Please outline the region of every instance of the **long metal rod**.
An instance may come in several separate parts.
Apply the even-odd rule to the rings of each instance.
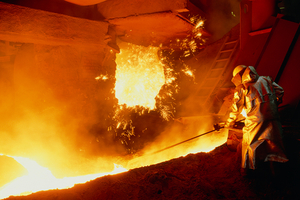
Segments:
[[[223,126],[221,127],[220,127],[217,129],[212,130],[201,134],[188,139],[183,141],[167,147],[163,149],[156,151],[152,153],[151,154],[151,155],[154,154],[164,151],[168,149],[172,148],[181,144],[197,138],[210,133],[216,131],[220,130],[221,129],[226,128]],[[231,128],[227,127],[227,129],[231,130],[238,131],[242,132],[242,130],[235,128]],[[242,119],[237,121],[235,122],[241,122],[245,120],[246,119]]]
[[[152,154],[155,154],[166,150],[172,148],[181,144],[197,138],[210,133],[215,131],[217,130],[212,130],[201,134],[188,139],[183,141],[167,147],[163,149],[153,152]]]

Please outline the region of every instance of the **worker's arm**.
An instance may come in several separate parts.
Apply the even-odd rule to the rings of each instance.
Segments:
[[[225,125],[225,127],[233,127],[234,124],[239,114],[241,113],[244,106],[244,99],[243,90],[242,86],[241,86],[237,88],[234,94],[233,102],[231,107],[231,111],[229,115],[229,117]]]
[[[278,106],[281,102],[282,104],[282,98],[284,94],[284,91],[282,87],[277,84],[277,83],[274,82],[272,83],[274,90],[277,100],[277,104]]]

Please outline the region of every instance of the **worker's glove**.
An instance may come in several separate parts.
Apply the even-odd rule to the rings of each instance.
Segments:
[[[227,121],[224,126],[224,128],[233,128],[233,127],[235,123],[235,121],[231,122],[229,122]]]
[[[276,101],[277,106],[282,103],[282,98],[278,98],[277,96]]]
[[[213,125],[214,126],[214,130],[219,131],[221,128],[219,124],[218,123]]]
[[[218,123],[213,125],[214,126],[214,130],[218,131],[223,128],[224,128],[224,125],[220,124],[222,123]]]

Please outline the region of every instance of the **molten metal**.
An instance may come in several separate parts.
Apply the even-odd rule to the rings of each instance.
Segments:
[[[116,76],[115,91],[115,95],[119,102],[119,105],[125,104],[129,107],[140,106],[151,109],[155,109],[155,98],[159,92],[161,88],[165,83],[165,80],[163,64],[160,61],[157,54],[158,48],[154,47],[146,47],[130,44],[128,44],[128,48],[122,49],[119,55],[117,55],[116,61],[117,65]]]
[[[91,180],[95,179],[99,177],[111,174],[115,174],[127,171],[128,170],[124,168],[115,164],[115,169],[111,172],[105,173],[91,174],[82,176],[72,177],[66,177],[61,179],[57,179],[51,172],[50,170],[45,167],[40,166],[37,162],[28,158],[13,156],[8,156],[13,158],[25,168],[28,170],[28,174],[18,178],[0,188],[0,199],[6,198],[12,195],[19,195],[17,196],[27,195],[38,191],[54,189],[61,189],[70,188],[74,186],[75,184],[84,183]]]
[[[116,71],[115,95],[118,100],[119,107],[116,111],[116,116],[123,116],[120,113],[127,108],[141,107],[151,110],[158,109],[164,119],[168,120],[172,118],[173,110],[172,105],[164,105],[161,103],[166,98],[173,99],[174,93],[178,92],[179,88],[176,82],[176,72],[172,68],[163,65],[158,55],[158,47],[145,47],[131,44],[127,44],[127,48],[122,48],[120,54],[117,54],[116,61],[117,66]],[[105,175],[120,173],[128,170],[115,164],[115,168],[112,172],[106,173],[102,173],[73,177],[67,177],[59,179],[54,176],[48,168],[40,166],[37,162],[23,157],[10,156],[27,169],[28,174],[18,178],[0,188],[0,199],[5,198],[11,195],[26,195],[41,190],[60,189],[73,187],[74,184],[83,183]],[[182,147],[170,150],[160,154],[160,156],[152,156],[133,159],[126,163],[126,168],[130,169],[152,164],[154,164],[191,153],[203,152],[207,152],[222,144],[226,141],[226,135],[221,133],[208,137],[204,137],[199,140]],[[180,44],[180,49],[185,50],[185,56],[189,56],[197,50],[197,42],[205,43],[205,39],[201,39],[204,21],[196,17],[190,20],[196,25],[189,38],[181,40],[177,39],[176,42]],[[170,139],[175,143],[180,141],[182,137],[191,137],[188,135],[182,135],[181,131],[172,130],[163,134],[152,144],[147,147],[148,151],[156,151],[170,144]],[[131,129],[128,134],[129,137],[134,134],[134,128],[130,124],[130,120],[125,120],[121,118],[116,125],[116,128],[123,128],[124,131],[128,125]],[[186,66],[182,71],[187,75],[194,78],[194,72]],[[95,78],[98,81],[105,81],[111,78],[109,75],[100,75]],[[172,90],[167,90],[163,93],[159,94],[163,85],[171,87],[172,85]],[[186,131],[185,134],[192,134],[195,130],[191,131]],[[155,99],[159,99],[160,103],[157,103]],[[195,132],[202,132],[202,130],[198,130]],[[108,131],[112,128],[108,126]]]

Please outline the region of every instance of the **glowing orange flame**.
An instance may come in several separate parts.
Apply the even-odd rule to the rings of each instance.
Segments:
[[[120,105],[125,104],[130,107],[137,106],[137,105],[142,106],[146,108],[155,109],[155,98],[163,85],[165,84],[164,68],[157,55],[158,48],[154,47],[144,47],[136,45],[131,44],[127,49],[122,49],[121,52],[117,56],[116,61],[117,65],[116,76],[115,91],[115,95],[118,100]]]
[[[137,167],[151,165],[163,162],[172,159],[187,155],[193,153],[205,152],[209,152],[216,148],[216,147],[221,145],[225,143],[227,139],[227,131],[214,132],[194,140],[182,144],[177,146],[158,153],[152,153],[174,144],[181,142],[198,134],[201,134],[207,131],[207,130],[200,128],[195,134],[195,130],[190,130],[190,126],[189,124],[183,134],[179,134],[177,130],[172,130],[171,132],[165,133],[159,136],[152,144],[147,147],[147,150],[144,156],[135,158],[129,161],[126,167],[129,168],[135,168]]]
[[[154,98],[163,99],[163,95],[157,95],[164,84],[169,85],[173,85],[175,89],[172,91],[166,91],[165,96],[172,97],[178,88],[176,88],[176,79],[174,70],[163,66],[157,54],[159,48],[155,47],[144,47],[132,44],[128,44],[128,48],[122,48],[120,54],[116,54],[116,60],[117,66],[116,73],[115,94],[119,104],[117,112],[123,111],[123,108],[141,106],[148,109],[155,109],[156,102]],[[74,184],[83,183],[105,175],[120,173],[130,169],[147,165],[154,164],[191,153],[203,152],[207,152],[222,144],[226,141],[226,135],[222,134],[217,134],[212,137],[206,136],[200,139],[165,152],[158,155],[140,157],[129,161],[126,166],[127,169],[116,165],[114,171],[107,173],[100,173],[74,177],[56,178],[48,168],[40,166],[37,162],[23,157],[10,156],[27,169],[28,174],[18,178],[0,188],[0,198],[5,198],[11,195],[26,195],[37,191],[53,189],[73,188]],[[202,130],[196,130],[186,131],[184,135],[182,132],[171,131],[158,137],[155,142],[147,147],[148,152],[159,150],[174,143],[181,141],[189,137],[193,137],[195,132],[200,134]],[[182,41],[176,40],[181,43],[183,49],[187,49],[185,56],[191,55],[191,52],[196,51],[197,46],[195,41],[186,39]],[[166,105],[160,106],[160,112],[164,119],[170,119],[172,115],[172,106]],[[195,26],[194,34],[197,38],[202,36],[201,29],[203,26],[204,22],[195,18],[193,22]],[[131,121],[118,121],[116,127],[125,129]],[[194,77],[194,72],[187,67],[183,71],[187,76]],[[108,75],[99,75],[94,79],[105,81],[110,78]],[[134,126],[128,134],[128,137],[134,134]],[[111,130],[112,126],[106,129]],[[35,126],[40,123],[34,123]]]

